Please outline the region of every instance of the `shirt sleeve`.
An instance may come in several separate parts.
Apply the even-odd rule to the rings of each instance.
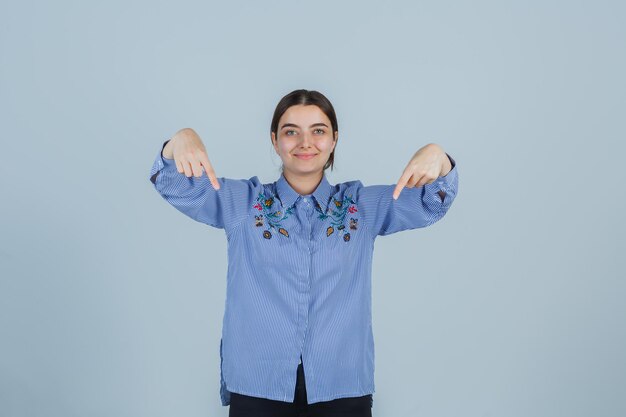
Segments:
[[[249,214],[259,192],[261,192],[262,185],[256,176],[249,179],[230,179],[222,177],[217,178],[221,189],[215,190],[205,172],[198,179],[194,176],[190,177],[178,172],[174,159],[163,158],[162,150],[170,140],[166,140],[163,144],[153,163],[149,178],[157,191],[167,202],[189,217],[199,222],[228,231],[240,223]]]
[[[456,163],[450,155],[446,154],[450,160],[452,168],[445,176],[441,176],[431,183],[419,187],[403,188],[397,200],[393,200],[393,194],[396,184],[390,185],[359,186],[357,190],[358,205],[363,220],[366,226],[374,235],[387,235],[401,231],[424,227],[431,225],[443,217],[456,197],[458,185],[458,177]]]

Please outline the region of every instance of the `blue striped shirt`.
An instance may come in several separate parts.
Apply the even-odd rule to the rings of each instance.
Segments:
[[[325,176],[311,195],[299,195],[282,176],[276,182],[264,184],[255,176],[248,179],[218,178],[221,189],[214,189],[205,173],[199,178],[178,173],[173,159],[164,158],[161,153],[166,141],[157,155],[150,173],[150,180],[163,198],[178,210],[196,221],[225,230],[228,260],[226,300],[220,344],[220,398],[223,406],[230,405],[230,392],[288,402],[294,401],[298,364],[303,363],[308,404],[340,398],[374,394],[374,344],[371,315],[371,273],[375,237],[431,225],[443,217],[457,195],[458,179],[455,161],[449,156],[453,168],[449,173],[424,186],[403,189],[397,201],[392,196],[396,184],[365,186],[358,180],[331,185]]]

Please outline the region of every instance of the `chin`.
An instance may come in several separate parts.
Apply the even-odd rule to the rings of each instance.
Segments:
[[[299,167],[290,167],[289,170],[290,171],[295,174],[302,175],[308,175],[323,172],[323,167],[314,167],[303,169],[305,168]]]

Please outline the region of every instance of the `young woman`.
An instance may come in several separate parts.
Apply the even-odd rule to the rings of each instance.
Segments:
[[[297,90],[282,97],[275,110],[270,131],[272,146],[282,161],[282,173],[274,183],[261,183],[256,176],[246,179],[217,177],[201,139],[192,129],[182,129],[164,143],[153,164],[150,179],[161,196],[178,210],[195,220],[225,231],[228,247],[228,266],[226,300],[220,348],[221,405],[230,405],[229,417],[334,416],[371,416],[374,387],[374,346],[371,316],[371,271],[374,242],[377,236],[429,226],[444,216],[457,194],[458,178],[454,160],[437,144],[429,143],[413,155],[396,184],[365,186],[358,180],[331,185],[324,172],[333,165],[338,136],[337,118],[330,100],[317,91]]]

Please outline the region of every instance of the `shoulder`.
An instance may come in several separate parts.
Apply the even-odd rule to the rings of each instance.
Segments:
[[[243,183],[247,184],[249,190],[252,195],[254,201],[261,200],[265,201],[267,199],[273,198],[277,196],[277,192],[276,181],[272,182],[263,182],[256,176],[254,176],[244,180],[238,180]]]
[[[261,189],[267,186],[267,184],[263,184],[257,176],[251,176],[253,177],[237,179],[239,178],[218,177],[219,182],[225,185],[238,188],[242,187],[246,187],[250,189]]]
[[[272,185],[270,184],[264,184],[256,175],[248,178],[238,178],[218,177],[218,181],[220,184],[220,189],[214,194],[218,197],[227,198],[230,200],[243,202],[244,201],[252,201],[257,199],[257,196],[262,195],[267,191],[264,191]],[[212,185],[207,185],[207,188],[213,190]]]
[[[351,181],[346,181],[335,184],[333,190],[332,194],[348,195],[352,195],[356,196],[361,188],[363,188],[363,183],[359,180],[349,180]]]
[[[349,181],[341,182],[334,185],[333,187],[338,191],[342,191],[348,189],[355,189],[359,188],[363,186],[362,182],[359,180],[351,180]]]

